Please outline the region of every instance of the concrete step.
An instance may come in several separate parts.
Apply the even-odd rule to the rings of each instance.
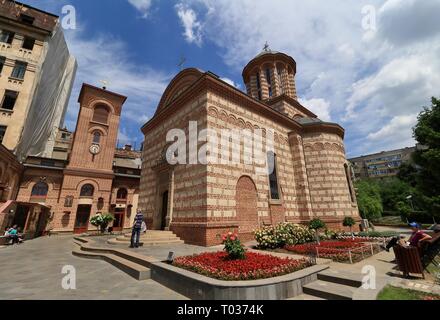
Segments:
[[[134,262],[117,255],[109,253],[98,252],[88,251],[84,251],[80,245],[76,244],[72,252],[73,255],[84,258],[95,259],[100,259],[105,261],[111,264],[119,269],[123,271],[137,280],[145,280],[151,278],[151,273],[150,269],[146,267]]]
[[[326,299],[324,299],[319,297],[306,294],[302,294],[295,297],[287,299],[285,300],[320,300],[322,301]]]
[[[146,236],[141,236],[140,239],[142,241],[161,240],[179,240],[181,239],[176,236],[155,236],[150,235]],[[121,236],[116,238],[119,241],[130,241],[131,237],[125,237]]]
[[[303,290],[304,294],[315,296],[321,298],[328,300],[353,300],[353,295],[355,288],[348,286],[330,282],[319,280],[316,281],[303,286]]]
[[[327,269],[322,272],[318,273],[318,279],[324,281],[330,282],[347,286],[358,288],[362,286],[362,280],[363,276],[360,274],[351,273],[347,272],[333,270],[331,269]]]
[[[168,231],[152,230],[147,230],[146,234],[141,234],[144,235],[151,236],[149,235],[156,236],[175,236],[175,235],[172,231]],[[131,233],[125,233],[123,236],[127,238],[129,238],[131,237]]]
[[[164,240],[160,239],[156,240],[142,240],[141,238],[140,245],[141,246],[155,245],[168,244],[182,244],[185,242],[183,241],[178,238],[171,240]],[[120,240],[116,238],[117,239],[110,239],[106,242],[109,244],[116,245],[122,245],[126,246],[130,245],[130,239],[128,239]]]

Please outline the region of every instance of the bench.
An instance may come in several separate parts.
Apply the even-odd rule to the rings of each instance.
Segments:
[[[405,247],[398,245],[392,247],[396,257],[396,261],[399,269],[406,278],[411,274],[421,274],[425,280],[424,269],[421,258],[421,250],[416,247]]]
[[[6,236],[0,236],[0,245],[9,245],[10,241],[10,239]]]

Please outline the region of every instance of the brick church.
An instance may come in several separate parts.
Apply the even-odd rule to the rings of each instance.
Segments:
[[[360,220],[353,186],[344,147],[344,129],[337,124],[322,121],[312,112],[298,102],[295,81],[297,69],[295,60],[286,54],[272,51],[267,48],[245,66],[242,76],[247,89],[245,93],[223,81],[215,74],[191,68],[182,71],[173,79],[164,93],[153,118],[141,128],[145,137],[140,189],[139,207],[143,210],[150,228],[171,230],[188,243],[207,246],[219,244],[223,233],[233,230],[237,231],[244,240],[253,238],[253,230],[259,227],[284,222],[306,223],[316,217],[321,218],[330,228],[342,229],[343,218],[349,216]],[[196,121],[199,131],[205,129],[247,129],[251,131],[274,132],[274,143],[273,152],[268,154],[274,162],[274,169],[265,175],[257,174],[254,166],[244,163],[224,164],[214,163],[172,164],[165,159],[168,145],[167,134],[171,129],[180,129],[188,135],[190,121]]]

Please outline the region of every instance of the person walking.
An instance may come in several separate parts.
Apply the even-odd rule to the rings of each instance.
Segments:
[[[130,248],[138,248],[139,246],[140,235],[142,227],[142,222],[144,221],[144,217],[141,210],[139,208],[136,215],[134,219],[133,227],[132,231],[131,242]]]

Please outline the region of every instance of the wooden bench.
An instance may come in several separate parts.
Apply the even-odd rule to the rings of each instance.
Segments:
[[[397,245],[392,248],[395,254],[398,267],[405,277],[407,277],[411,274],[421,274],[425,280],[424,269],[421,258],[421,250],[416,247],[405,247]]]

